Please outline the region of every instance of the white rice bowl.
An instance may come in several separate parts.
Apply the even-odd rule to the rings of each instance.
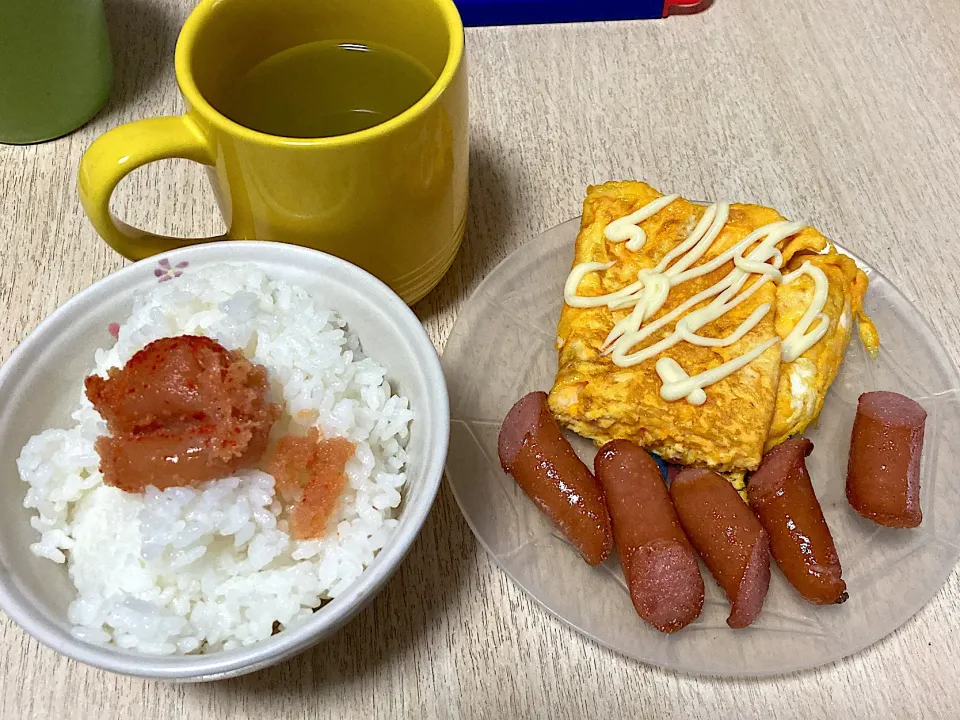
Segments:
[[[80,390],[73,428],[47,430],[29,439],[17,462],[21,478],[30,485],[23,504],[37,512],[30,520],[40,539],[30,547],[35,554],[66,566],[79,594],[67,610],[74,638],[159,655],[205,653],[250,646],[308,618],[325,601],[341,593],[363,572],[394,531],[405,479],[406,444],[413,415],[407,399],[392,392],[382,367],[362,353],[359,341],[335,313],[320,306],[306,290],[271,278],[252,265],[220,264],[189,271],[138,298],[112,349],[96,351],[93,371],[104,376],[109,368],[121,366],[147,344],[159,338],[188,334],[209,336],[269,370],[270,400],[281,403],[285,412],[274,428],[275,436],[317,427],[323,437],[345,437],[357,446],[346,466],[347,489],[323,539],[299,541],[287,533],[287,509],[275,498],[273,477],[253,469],[194,488],[149,489],[140,495],[103,485],[94,444],[107,426]]]

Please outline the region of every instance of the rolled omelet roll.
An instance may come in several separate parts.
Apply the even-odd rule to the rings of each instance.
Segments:
[[[799,269],[806,261],[823,271],[829,282],[828,296],[822,311],[829,323],[825,335],[795,360],[781,364],[774,416],[764,451],[801,432],[818,417],[829,389],[837,375],[851,337],[854,320],[858,320],[861,338],[872,357],[879,351],[879,337],[871,321],[863,313],[862,304],[869,280],[852,258],[838,253],[831,244],[823,254],[801,253],[794,256],[784,269],[784,274]],[[786,338],[796,326],[811,303],[815,290],[815,282],[809,275],[801,275],[792,282],[782,284],[777,291],[776,329],[781,338]]]

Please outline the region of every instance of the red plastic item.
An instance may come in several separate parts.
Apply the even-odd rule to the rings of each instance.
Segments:
[[[713,0],[664,0],[663,17],[667,17],[670,15],[676,15],[695,14],[703,11],[713,4]]]

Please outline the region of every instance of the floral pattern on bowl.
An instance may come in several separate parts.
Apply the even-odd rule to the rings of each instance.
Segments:
[[[184,271],[189,265],[189,261],[183,261],[172,265],[168,258],[165,257],[158,260],[157,265],[154,269],[153,273],[160,283],[183,276]],[[108,332],[114,340],[118,339],[120,327],[119,322],[110,322],[107,327]]]
[[[154,275],[158,278],[158,282],[164,282],[183,275],[183,271],[189,264],[186,260],[175,265],[171,265],[170,261],[166,258],[162,258],[158,261],[158,265],[154,270]]]

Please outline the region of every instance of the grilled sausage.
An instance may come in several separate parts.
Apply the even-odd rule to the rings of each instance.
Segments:
[[[529,394],[516,403],[504,420],[500,430],[498,445],[499,458],[504,471],[510,473],[522,489],[565,535],[590,565],[598,565],[608,557],[612,548],[611,523],[600,485],[577,455],[558,427],[547,405],[547,395],[541,391]]]
[[[846,491],[848,502],[861,515],[881,525],[896,528],[915,528],[923,521],[920,500],[920,471],[926,413],[914,400],[894,392],[870,392],[861,395],[853,428],[849,455]]]
[[[807,601],[820,605],[840,603],[847,599],[846,586],[842,578],[842,570],[834,542],[805,465],[805,458],[814,450],[811,440],[802,438],[788,440],[769,451],[764,457],[757,471],[751,476],[747,489],[750,504],[770,538],[772,555],[786,578]]]
[[[595,473],[603,488],[613,527],[613,534],[632,601],[638,615],[662,632],[671,633],[681,629],[700,616],[704,600],[704,587],[696,555],[682,529],[657,463],[646,451],[626,440],[614,440],[603,446],[595,458]]]
[[[690,541],[727,595],[732,607],[727,622],[731,628],[744,628],[751,624],[760,612],[769,586],[770,574],[769,560],[770,550],[768,535],[750,509],[730,483],[719,475],[705,469],[689,468],[681,471],[672,482],[670,491],[680,522]]]

